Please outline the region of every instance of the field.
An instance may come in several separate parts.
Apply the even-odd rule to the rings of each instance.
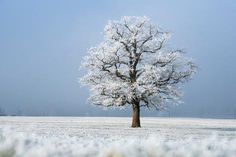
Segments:
[[[131,118],[105,117],[0,117],[0,157],[76,157],[163,157],[200,157],[204,156],[231,157],[236,157],[236,120],[180,118],[141,118],[142,128],[130,128]]]

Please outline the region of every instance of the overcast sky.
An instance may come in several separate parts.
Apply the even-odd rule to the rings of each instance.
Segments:
[[[162,1],[154,0],[87,0],[82,1],[46,0],[20,0],[0,0],[0,107],[5,110],[8,114],[39,115],[106,116],[130,116],[129,110],[121,111],[110,110],[104,111],[100,108],[92,106],[86,102],[89,94],[87,88],[82,88],[78,82],[78,78],[83,75],[83,71],[78,71],[83,56],[85,56],[88,48],[96,45],[102,41],[102,32],[104,27],[108,20],[118,20],[123,16],[147,16],[151,18],[152,22],[160,26],[165,30],[172,32],[172,37],[168,45],[174,48],[181,48],[188,52],[187,55],[193,58],[198,65],[199,69],[193,80],[185,85],[183,89],[185,94],[183,98],[184,104],[170,109],[170,116],[219,117],[233,117],[233,113],[236,112],[236,32],[236,0],[200,0],[196,1],[182,0],[175,1],[169,0]],[[165,114],[167,113],[150,112],[147,110],[142,110],[142,116],[156,116]]]

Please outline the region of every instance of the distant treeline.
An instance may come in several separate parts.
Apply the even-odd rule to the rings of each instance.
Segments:
[[[7,115],[4,110],[0,107],[0,116],[6,116]]]

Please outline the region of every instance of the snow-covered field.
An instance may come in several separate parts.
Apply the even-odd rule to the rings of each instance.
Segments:
[[[229,157],[236,157],[236,120],[208,119],[167,118],[141,118],[142,128],[130,128],[131,118],[97,117],[0,117],[0,157],[52,157],[56,156],[67,157],[152,157],[163,157],[167,156],[182,157],[206,157],[210,156]]]

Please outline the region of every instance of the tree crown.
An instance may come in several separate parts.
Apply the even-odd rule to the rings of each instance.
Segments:
[[[173,50],[167,47],[167,42],[170,37],[170,33],[165,32],[155,25],[151,23],[149,18],[145,17],[131,17],[125,16],[119,21],[109,21],[104,30],[104,41],[97,46],[89,49],[88,54],[84,59],[82,66],[88,70],[88,73],[80,79],[81,83],[90,87],[91,95],[89,99],[93,104],[100,105],[107,107],[118,107],[127,105],[136,102],[140,102],[140,106],[153,107],[158,110],[164,109],[169,101],[177,103],[180,103],[181,93],[180,84],[189,80],[196,70],[195,64],[189,59],[185,57],[183,51],[179,49]]]

